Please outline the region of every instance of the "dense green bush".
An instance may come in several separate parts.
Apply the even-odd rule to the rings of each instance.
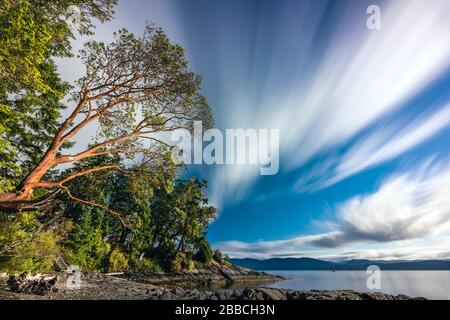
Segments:
[[[213,251],[211,247],[206,238],[202,238],[199,240],[198,247],[198,251],[196,255],[196,260],[203,263],[204,264],[208,264],[212,261],[213,257]]]
[[[151,259],[146,258],[141,255],[142,256],[139,256],[135,254],[131,254],[130,258],[129,263],[131,269],[136,271],[153,272],[161,272],[162,270],[161,266],[157,263]]]
[[[96,209],[88,208],[83,212],[81,217],[71,233],[69,234],[69,238],[65,244],[67,260],[71,264],[79,266],[85,271],[90,271],[101,272],[108,269],[108,256],[111,246],[105,239],[104,231],[94,222],[93,216],[97,211]]]
[[[194,262],[188,253],[182,252],[178,252],[172,259],[170,265],[170,271],[176,272],[183,271],[191,271],[195,269],[195,264]]]
[[[5,219],[1,219],[0,224],[0,271],[15,274],[27,271],[32,273],[53,271],[56,258],[61,254],[60,249],[59,242],[62,236],[61,231],[59,233],[52,229],[46,230],[41,230],[42,224],[38,221],[36,212],[21,212],[15,220]]]
[[[113,249],[110,255],[108,263],[108,271],[111,272],[118,272],[125,271],[128,267],[128,260],[125,256],[120,250],[116,248],[117,249]]]
[[[194,262],[194,268],[198,270],[200,270],[204,268],[206,266],[201,262],[196,260],[192,261]]]

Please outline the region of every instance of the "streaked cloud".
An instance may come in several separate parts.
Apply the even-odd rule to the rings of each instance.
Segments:
[[[413,121],[398,121],[388,126],[384,125],[369,134],[358,139],[356,143],[346,152],[338,158],[334,157],[318,163],[313,168],[302,175],[298,180],[294,186],[294,190],[298,192],[313,191],[327,187],[364,170],[381,164],[393,159],[402,154],[413,149],[434,136],[450,125],[450,103],[448,105],[430,114],[426,114],[419,117]]]
[[[284,255],[294,252],[303,252],[329,256],[347,256],[352,251],[355,257],[364,257],[364,250],[351,250],[353,246],[372,244],[385,245],[391,249],[390,258],[399,257],[395,255],[395,243],[401,243],[404,257],[409,242],[419,241],[423,244],[445,235],[442,241],[450,242],[450,199],[448,195],[450,191],[450,168],[431,160],[424,163],[413,171],[393,176],[388,179],[373,193],[366,195],[355,196],[336,208],[336,221],[329,221],[330,229],[326,232],[315,235],[306,235],[286,240],[272,241],[263,241],[254,243],[232,242],[219,243],[215,245],[234,256],[246,256],[269,257],[275,255]],[[369,250],[372,259],[379,250]],[[448,252],[448,248],[438,250],[435,254]]]

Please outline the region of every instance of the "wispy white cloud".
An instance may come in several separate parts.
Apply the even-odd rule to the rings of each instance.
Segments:
[[[300,177],[293,187],[297,192],[314,191],[327,187],[364,170],[381,164],[393,159],[404,153],[413,149],[434,136],[450,125],[450,103],[448,105],[430,114],[423,115],[417,119],[407,122],[404,120],[398,121],[391,125],[382,127],[372,132],[366,136],[362,136],[349,150],[339,157],[333,157],[321,162]]]
[[[370,255],[372,259],[376,252],[379,256],[382,250],[387,247],[391,248],[389,255],[394,258],[401,254],[404,257],[408,255],[413,256],[413,252],[406,250],[409,241],[413,243],[419,240],[422,244],[441,239],[434,249],[427,252],[415,252],[416,256],[422,254],[445,255],[449,252],[448,247],[442,247],[442,241],[450,242],[450,199],[448,195],[450,191],[450,167],[434,163],[430,160],[412,172],[394,176],[382,183],[378,190],[371,194],[353,197],[336,209],[336,221],[331,222],[329,231],[315,235],[307,235],[285,240],[273,241],[263,241],[254,243],[232,242],[219,243],[215,245],[234,256],[247,256],[266,257],[292,254],[294,252],[326,256],[353,255],[358,258]],[[366,251],[353,249],[362,244],[375,244],[382,246],[377,250]],[[395,243],[403,243],[401,247],[396,248]],[[323,250],[316,251],[317,247]]]
[[[337,169],[338,176],[347,176],[354,173],[392,159],[424,142],[450,125],[450,104],[431,115],[412,122],[403,126],[394,126],[388,129],[380,130],[376,131],[363,139],[348,151],[343,158]]]
[[[279,115],[290,125],[288,145],[286,148],[289,152],[291,165],[295,167],[324,149],[342,143],[382,116],[399,107],[410,98],[414,96],[450,66],[450,44],[447,40],[450,35],[450,21],[443,19],[440,9],[430,6],[426,1],[414,1],[392,1],[382,7],[383,17],[382,28],[380,32],[369,31],[360,26],[361,21],[356,19],[352,30],[346,28],[336,32],[336,37],[319,69],[311,79],[311,86],[297,92],[291,100],[294,114]]]

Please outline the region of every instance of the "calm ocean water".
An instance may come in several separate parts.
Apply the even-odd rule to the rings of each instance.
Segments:
[[[381,271],[381,290],[371,290],[392,294],[405,294],[414,297],[421,296],[430,299],[450,299],[450,271]],[[369,292],[366,282],[368,276],[365,271],[338,271],[334,272],[326,271],[275,271],[271,270],[266,272],[283,276],[288,279],[274,283],[261,285],[265,287],[282,288],[300,290],[310,290],[314,289],[333,290],[339,290],[352,289],[356,291]]]

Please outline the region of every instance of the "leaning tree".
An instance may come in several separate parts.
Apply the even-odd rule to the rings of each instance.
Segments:
[[[70,100],[73,104],[73,111],[64,119],[43,156],[36,166],[28,173],[15,192],[0,194],[0,211],[11,212],[41,209],[56,194],[63,191],[73,200],[93,205],[100,205],[76,197],[66,184],[75,178],[96,172],[107,170],[116,170],[127,173],[126,165],[105,165],[77,171],[58,179],[50,173],[59,166],[73,164],[84,159],[105,155],[118,155],[125,159],[143,159],[139,163],[148,170],[139,171],[151,173],[152,165],[164,163],[161,150],[167,147],[162,137],[163,133],[181,128],[192,129],[193,120],[202,120],[207,127],[212,124],[212,115],[206,100],[200,93],[201,78],[188,70],[188,66],[182,47],[171,43],[163,31],[152,25],[148,25],[142,37],[137,37],[124,29],[115,34],[114,42],[108,45],[94,41],[87,43],[79,55],[86,68],[86,75],[79,80]],[[64,154],[64,146],[77,141],[77,136],[82,131],[93,132],[93,142],[82,151],[75,154]],[[48,190],[43,197],[38,197],[35,190]],[[97,131],[92,130],[92,126],[97,126]]]

